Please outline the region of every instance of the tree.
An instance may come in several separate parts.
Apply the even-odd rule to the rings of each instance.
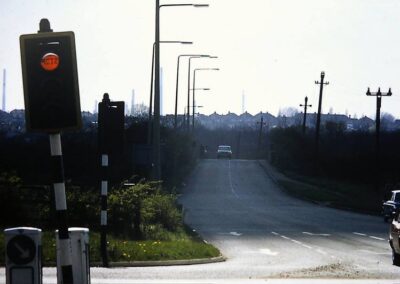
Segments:
[[[381,113],[381,130],[386,131],[390,130],[393,127],[391,127],[395,120],[395,117],[391,114],[386,112],[382,112],[384,113]]]

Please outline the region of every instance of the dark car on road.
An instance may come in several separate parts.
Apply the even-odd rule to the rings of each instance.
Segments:
[[[218,159],[223,158],[227,158],[231,159],[232,157],[232,153],[231,146],[225,145],[219,145],[217,151],[217,157]]]
[[[396,212],[396,210],[400,210],[400,190],[393,190],[392,193],[391,198],[382,204],[382,212],[384,219],[385,223],[386,222],[393,217],[394,212]]]
[[[400,266],[400,217],[399,210],[398,210],[392,215],[394,216],[390,227],[389,239],[389,243],[392,250],[392,259],[393,265]]]

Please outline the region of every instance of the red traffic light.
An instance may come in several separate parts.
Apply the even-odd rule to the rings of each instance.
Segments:
[[[53,71],[58,68],[59,64],[59,57],[57,54],[53,53],[47,53],[42,57],[41,61],[41,65],[44,70],[49,71]]]

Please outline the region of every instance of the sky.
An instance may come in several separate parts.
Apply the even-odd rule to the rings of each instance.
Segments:
[[[244,110],[254,114],[262,111],[277,115],[279,111],[291,107],[302,110],[299,106],[307,95],[312,106],[310,112],[317,112],[319,88],[315,81],[320,79],[320,73],[324,70],[329,85],[324,87],[322,106],[323,113],[331,112],[375,118],[376,98],[366,96],[366,89],[387,91],[391,87],[393,96],[383,98],[381,111],[400,117],[400,0],[250,0],[244,1],[234,0],[160,0],[160,4],[193,3],[209,4],[209,8],[177,7],[162,7],[160,13],[160,39],[164,41],[176,40],[193,41],[194,45],[161,44],[160,60],[163,71],[163,114],[174,113],[177,60],[179,54],[207,54],[219,57],[215,59],[192,59],[192,68],[219,68],[221,71],[202,71],[196,73],[196,88],[209,88],[209,91],[196,91],[196,104],[200,113],[209,114],[215,112],[222,114],[229,112],[242,113],[242,94],[245,98]],[[0,71],[7,69],[6,91],[7,95],[6,111],[24,108],[19,42],[19,35],[37,33],[40,18],[48,18],[54,31],[74,31],[76,39],[81,109],[93,112],[96,100],[100,101],[104,93],[109,93],[112,101],[124,100],[130,107],[132,90],[135,90],[135,103],[149,104],[152,47],[155,37],[155,1],[147,0],[0,0]],[[179,78],[179,91],[178,112],[183,113],[187,100],[188,58],[181,60]]]

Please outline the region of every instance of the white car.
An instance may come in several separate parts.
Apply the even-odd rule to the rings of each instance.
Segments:
[[[218,146],[217,154],[217,158],[227,158],[231,159],[232,157],[232,155],[231,146],[225,145],[222,145]]]

